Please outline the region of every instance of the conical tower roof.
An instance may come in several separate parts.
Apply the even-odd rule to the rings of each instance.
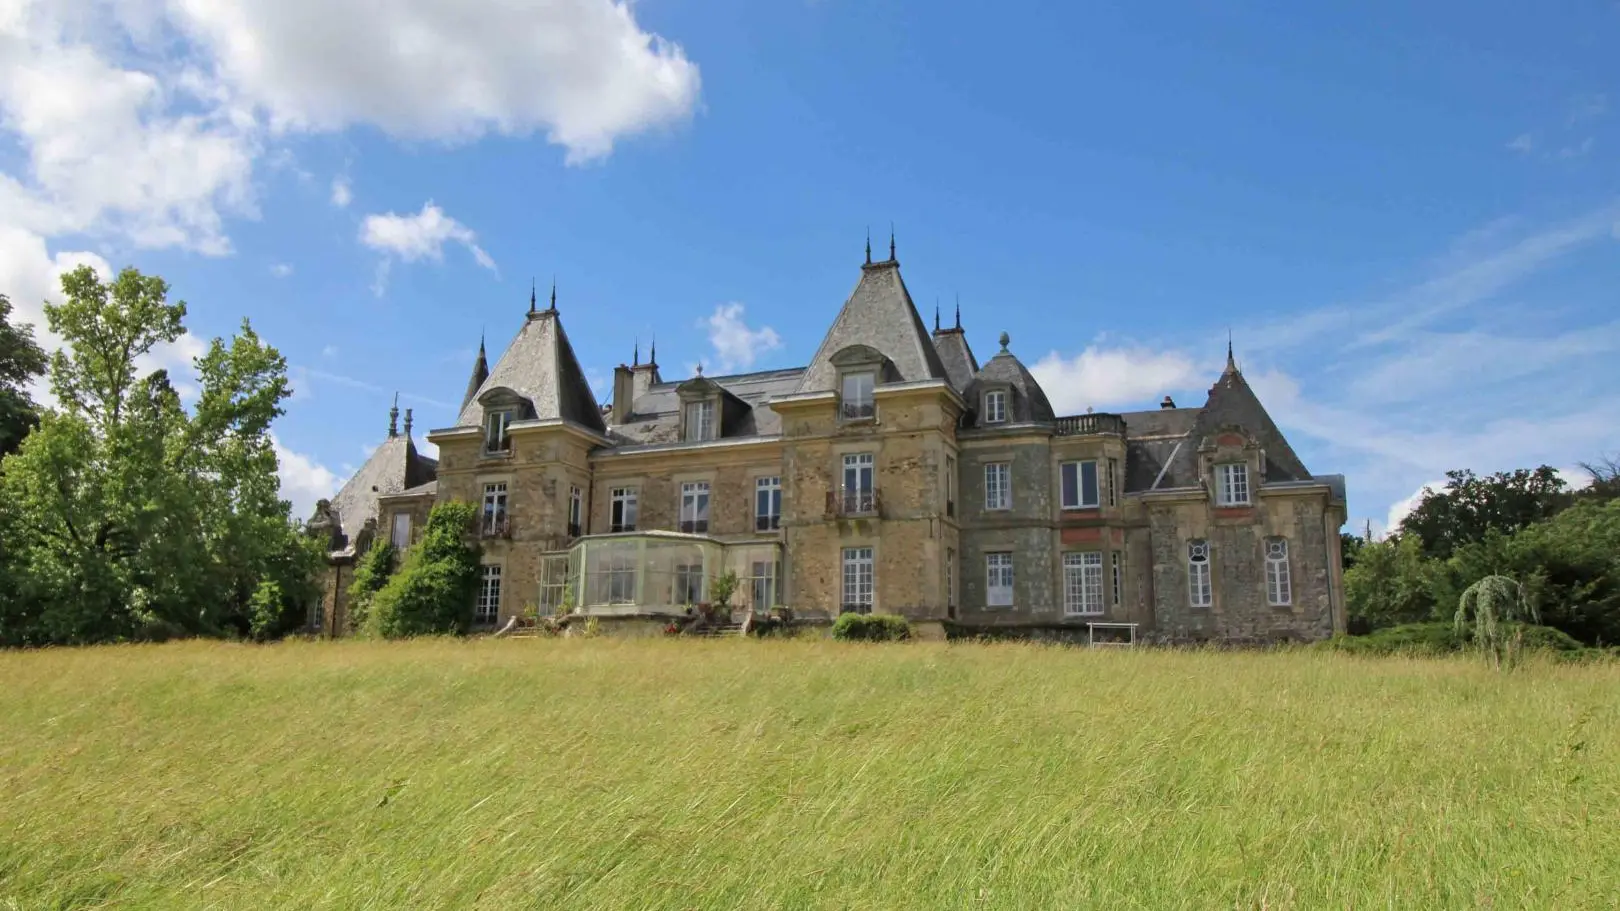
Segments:
[[[837,315],[806,370],[798,392],[816,392],[834,389],[838,378],[831,357],[848,346],[859,344],[876,349],[892,362],[902,381],[933,379],[948,380],[947,372],[901,277],[898,262],[892,259],[864,265],[858,284]]]
[[[480,403],[487,393],[499,389],[507,390],[530,407],[524,418],[554,419],[559,418],[605,433],[606,429],[599,406],[563,328],[558,311],[554,308],[531,311],[516,336],[488,374],[464,404],[458,419],[458,426],[482,426],[484,409]]]
[[[1010,392],[1007,418],[1007,423],[1052,422],[1055,418],[1055,413],[1039,383],[1016,356],[1009,351],[1010,337],[1005,332],[1000,335],[1001,349],[976,374],[964,393],[969,409],[976,413],[980,407],[980,393],[986,386],[1007,388]]]
[[[486,356],[485,341],[481,336],[477,357],[461,405],[461,409],[464,413],[468,406],[474,399],[489,375],[489,369]]]

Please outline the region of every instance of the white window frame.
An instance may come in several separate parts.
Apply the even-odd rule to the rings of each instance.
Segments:
[[[1112,605],[1117,608],[1121,605],[1123,598],[1123,575],[1124,551],[1111,551],[1112,599]]]
[[[711,484],[707,481],[689,481],[681,484],[681,498],[679,512],[679,530],[689,533],[706,534],[710,523],[711,499]]]
[[[1118,503],[1118,460],[1110,456],[1107,460],[1107,498],[1109,507],[1115,507]]]
[[[780,529],[782,498],[781,480],[779,476],[769,476],[756,479],[755,500],[755,532],[775,531]]]
[[[1266,576],[1268,605],[1278,607],[1292,606],[1291,576],[1287,538],[1273,537],[1264,539]]]
[[[843,474],[840,492],[843,514],[862,514],[874,511],[876,507],[875,480],[875,454],[870,452],[844,454],[843,459]]]
[[[485,418],[484,452],[488,454],[505,454],[511,451],[510,429],[513,413],[511,409],[495,409],[487,412]]]
[[[1098,508],[1100,504],[1100,479],[1098,475],[1098,461],[1094,459],[1065,461],[1060,464],[1060,496],[1062,509]],[[1088,464],[1090,468],[1092,481],[1089,502],[1085,482],[1085,468]],[[1071,487],[1070,480],[1071,475],[1074,481]]]
[[[985,423],[990,424],[1004,423],[1008,420],[1007,409],[1007,391],[997,389],[984,392],[984,404]]]
[[[752,560],[748,577],[744,580],[748,585],[751,610],[762,611],[775,606],[779,600],[779,563],[774,560]]]
[[[986,511],[999,511],[1012,509],[1011,462],[990,462],[985,464],[985,503],[984,507]]]
[[[479,586],[473,622],[480,625],[491,625],[498,622],[502,590],[502,567],[498,564],[482,564],[480,571]]]
[[[1216,498],[1218,506],[1248,506],[1252,501],[1249,480],[1248,464],[1244,462],[1219,463],[1216,467]]]
[[[584,535],[583,508],[583,489],[576,485],[571,485],[570,490],[568,521],[571,529],[576,530],[579,535]]]
[[[635,531],[637,527],[639,507],[639,490],[635,487],[617,487],[610,490],[610,532],[628,532]]]
[[[946,513],[948,517],[956,517],[956,458],[948,453],[945,457],[945,474],[944,485],[946,501]]]
[[[1197,608],[1207,608],[1212,606],[1213,600],[1212,567],[1212,556],[1209,542],[1205,539],[1188,541],[1187,553],[1189,606]]]
[[[481,515],[481,526],[485,534],[494,534],[509,521],[509,503],[508,484],[502,480],[497,482],[486,482],[483,486],[483,509]]]
[[[843,420],[861,420],[875,418],[875,396],[876,374],[870,371],[856,371],[843,374],[840,383],[840,415]]]
[[[563,602],[568,583],[569,557],[567,552],[542,555],[541,561],[539,605],[543,615],[550,616],[556,614]]]
[[[409,546],[411,539],[411,514],[407,512],[395,512],[392,517],[390,533],[390,543],[397,550],[403,550]]]
[[[1009,608],[1013,606],[1015,585],[1013,557],[1012,552],[989,552],[985,554],[986,560],[986,608]]]
[[[688,402],[685,407],[686,421],[685,440],[689,442],[702,442],[711,441],[716,438],[713,425],[714,403],[710,398],[703,400]]]
[[[946,604],[950,618],[954,619],[956,606],[956,557],[955,550],[947,547],[946,554],[946,576],[945,580],[946,590]]]
[[[875,564],[873,547],[847,547],[842,549],[842,592],[841,611],[852,608],[854,612],[867,614],[871,613],[875,604]]]
[[[1065,616],[1093,616],[1105,613],[1103,595],[1102,555],[1100,551],[1064,552],[1062,560],[1064,610]]]

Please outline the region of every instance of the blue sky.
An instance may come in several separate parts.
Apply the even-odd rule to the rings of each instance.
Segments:
[[[61,270],[81,262],[161,273],[190,305],[194,336],[230,333],[244,314],[289,357],[298,393],[277,429],[287,490],[301,512],[359,464],[384,431],[394,389],[424,429],[450,423],[482,330],[497,354],[518,326],[533,280],[558,283],[559,309],[582,361],[604,395],[611,369],[656,334],[664,376],[804,364],[856,279],[867,227],[881,253],[893,221],[906,280],[921,309],[960,304],[972,344],[986,358],[1002,330],[1064,410],[1149,408],[1165,393],[1195,405],[1218,373],[1230,330],[1243,368],[1312,471],[1348,474],[1353,522],[1382,526],[1400,503],[1451,468],[1567,467],[1620,448],[1620,25],[1617,4],[1369,3],[997,4],[759,0],[562,0],[525,9],[492,0],[217,0],[24,0],[0,5],[0,288],[33,320]],[[198,343],[190,339],[152,360],[180,371]]]

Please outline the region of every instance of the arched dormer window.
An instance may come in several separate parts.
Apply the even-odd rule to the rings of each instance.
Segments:
[[[529,401],[507,387],[497,387],[488,390],[479,397],[478,401],[483,410],[483,453],[489,456],[506,456],[511,454],[512,448],[510,430],[512,424],[529,416],[530,408]]]
[[[889,380],[895,371],[892,362],[879,351],[866,345],[851,345],[835,353],[830,360],[837,372],[839,396],[838,414],[841,421],[854,422],[876,420],[875,392],[876,386]]]
[[[676,390],[681,406],[681,440],[689,442],[703,442],[720,438],[721,422],[721,386],[700,375],[679,385]]]

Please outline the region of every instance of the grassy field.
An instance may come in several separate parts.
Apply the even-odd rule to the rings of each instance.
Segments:
[[[490,640],[486,642],[207,644],[0,653],[0,908],[1079,908],[1620,908],[1620,665],[1538,665],[1499,676],[1468,660],[1363,659],[1325,654],[1089,651],[1010,645],[857,646],[829,642]]]

